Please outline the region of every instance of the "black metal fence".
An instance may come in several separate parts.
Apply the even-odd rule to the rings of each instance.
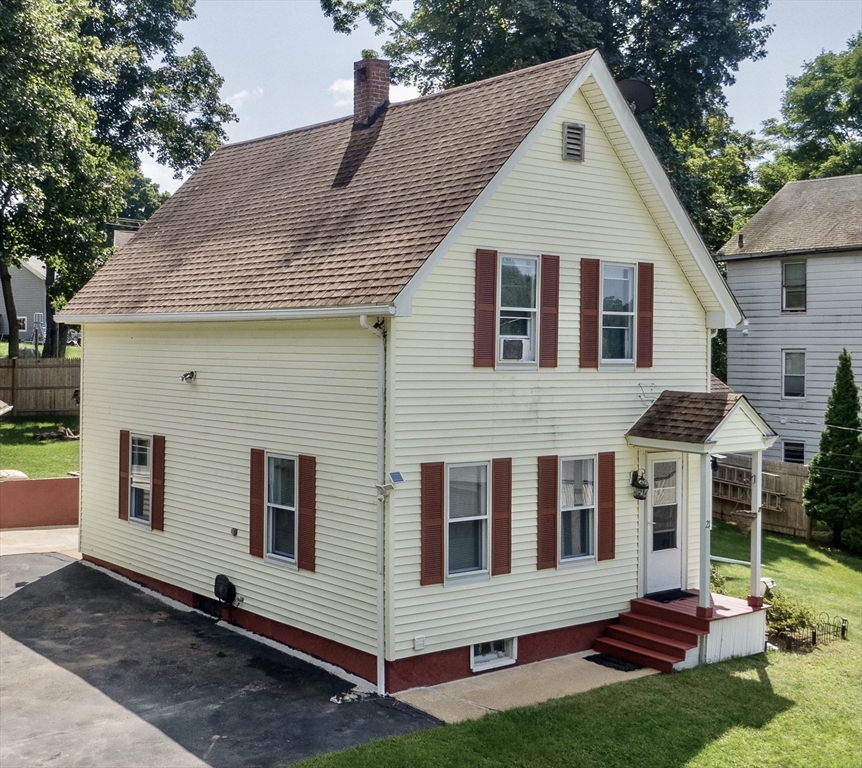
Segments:
[[[769,636],[769,641],[783,651],[796,651],[810,649],[819,645],[826,645],[837,639],[846,640],[848,629],[848,618],[838,617],[831,618],[825,611],[813,625],[794,629],[788,628],[774,632]]]

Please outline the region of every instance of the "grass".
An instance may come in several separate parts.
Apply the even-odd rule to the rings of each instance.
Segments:
[[[78,431],[78,416],[26,417],[11,417],[7,415],[0,420],[0,469],[18,469],[32,478],[63,477],[70,471],[76,471],[80,468],[79,441],[35,441],[33,435],[40,432],[52,431],[61,425]]]
[[[300,764],[304,768],[399,767],[467,768],[476,767],[561,768],[631,768],[857,768],[860,764],[860,733],[862,729],[862,559],[798,539],[766,533],[763,544],[763,575],[772,577],[786,594],[819,610],[850,618],[849,639],[800,654],[772,653],[695,668],[681,673],[643,678],[532,707],[496,714],[477,720],[370,743],[365,746],[315,758]],[[748,560],[750,541],[733,526],[717,521],[713,537],[713,554]],[[721,565],[729,593],[744,597],[748,590],[748,569],[741,566]]]
[[[66,359],[79,359],[81,356],[81,346],[67,346],[65,355]],[[20,356],[22,357],[26,354],[25,350],[29,350],[32,354],[34,350],[34,345],[31,343],[20,342],[20,347],[21,351]],[[8,342],[0,342],[0,359],[8,358]],[[40,345],[40,350],[42,349],[43,345]]]

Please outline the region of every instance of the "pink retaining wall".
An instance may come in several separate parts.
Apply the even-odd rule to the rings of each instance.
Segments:
[[[0,482],[0,529],[13,528],[68,525],[78,525],[79,478],[75,477],[56,478],[28,480],[13,480]]]

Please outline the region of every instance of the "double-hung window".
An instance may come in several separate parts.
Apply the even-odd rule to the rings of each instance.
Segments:
[[[152,441],[150,437],[131,435],[131,441],[129,483],[129,519],[149,523],[151,514],[152,466]]]
[[[798,350],[783,350],[782,395],[785,398],[805,398],[805,352]]]
[[[560,467],[560,558],[562,562],[594,555],[595,495],[595,464],[592,458],[583,459],[562,459]]]
[[[632,363],[634,359],[635,281],[635,266],[608,264],[602,264],[601,299],[601,359],[603,363]]]
[[[447,574],[451,577],[466,574],[488,572],[489,471],[488,464],[483,464],[453,465],[448,466],[447,520]]]
[[[297,478],[297,462],[295,457],[267,454],[267,466],[266,547],[267,555],[286,560],[290,562],[296,562],[297,542],[296,500]]]
[[[499,288],[499,308],[498,361],[502,363],[512,363],[535,362],[536,358],[537,337],[536,333],[538,308],[537,301],[537,289],[539,273],[539,258],[501,256],[500,261]]]
[[[782,311],[789,312],[806,312],[806,261],[784,262],[782,266]]]

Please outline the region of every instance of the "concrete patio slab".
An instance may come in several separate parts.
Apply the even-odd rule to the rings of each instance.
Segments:
[[[26,554],[58,552],[75,559],[82,559],[79,551],[78,526],[52,526],[12,529],[0,529],[0,556]]]

